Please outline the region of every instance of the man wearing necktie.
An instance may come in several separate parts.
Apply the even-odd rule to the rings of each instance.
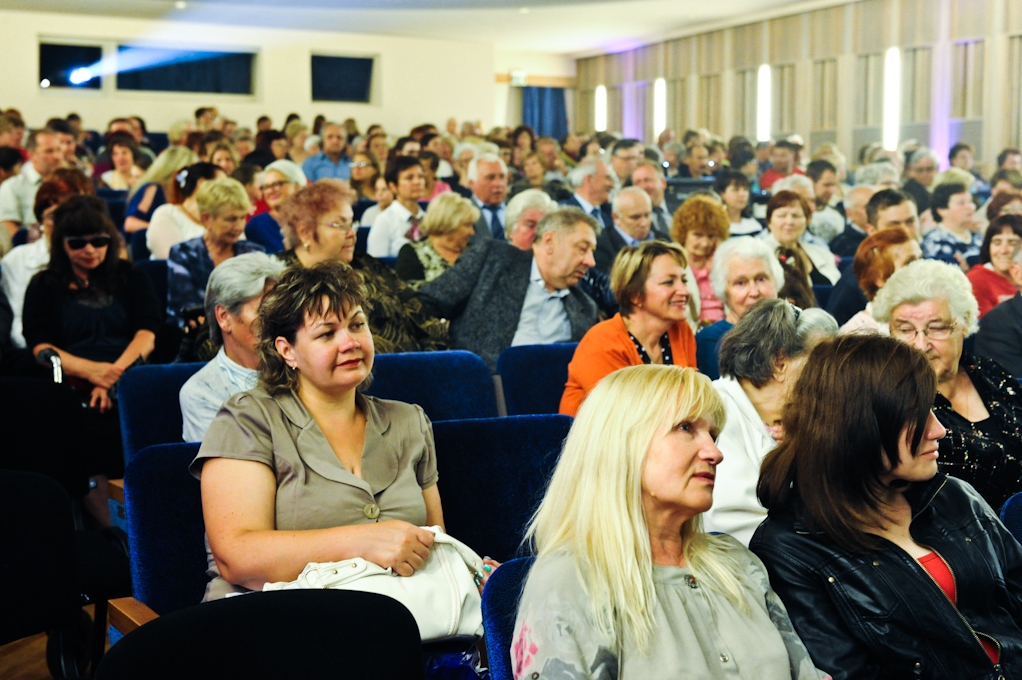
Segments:
[[[651,218],[652,208],[649,196],[640,188],[634,186],[624,188],[617,193],[613,201],[613,210],[614,228],[603,231],[598,238],[594,256],[596,268],[609,275],[618,252],[626,246],[637,246],[645,241],[655,239],[670,241],[669,236],[656,233],[651,228]]]
[[[589,159],[581,163],[569,173],[569,181],[575,189],[573,196],[560,202],[561,205],[577,207],[596,219],[604,229],[612,229],[614,224],[608,199],[614,184],[607,167],[602,161]]]
[[[485,238],[492,238],[506,241],[504,229],[506,214],[506,200],[508,192],[508,175],[506,163],[497,155],[485,153],[476,156],[470,163],[467,170],[467,181],[472,193],[472,200],[480,210],[481,214],[475,225],[475,234],[471,242]]]
[[[667,187],[667,182],[662,168],[656,163],[649,161],[640,162],[632,174],[633,185],[642,189],[649,195],[652,205],[652,229],[657,238],[668,241],[672,219],[672,213],[665,200],[665,191]]]

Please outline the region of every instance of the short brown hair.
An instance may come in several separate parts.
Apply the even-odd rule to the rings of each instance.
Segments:
[[[357,198],[346,183],[327,180],[322,180],[302,187],[279,206],[280,226],[286,250],[294,248],[299,244],[298,229],[303,228],[311,228],[315,233],[315,226],[320,217],[329,212],[341,203],[353,203]]]
[[[890,522],[882,501],[885,489],[879,478],[898,465],[903,431],[907,428],[912,453],[918,450],[936,394],[936,376],[926,356],[913,347],[896,339],[874,334],[849,334],[818,344],[810,354],[782,412],[783,440],[763,461],[758,487],[758,498],[769,513],[799,507],[799,517],[811,532],[820,532],[848,551],[860,553],[876,549],[880,541],[867,530],[885,527]]]
[[[259,385],[270,394],[297,389],[300,375],[288,366],[277,350],[276,339],[280,336],[294,345],[297,333],[308,321],[334,314],[342,318],[354,307],[360,306],[368,313],[369,303],[361,275],[346,264],[328,260],[310,267],[293,266],[286,270],[275,287],[265,295],[259,307],[258,343],[259,361]]]
[[[730,222],[725,208],[717,201],[706,195],[694,195],[685,200],[675,212],[673,216],[671,228],[671,238],[683,247],[689,231],[697,230],[716,234],[722,242],[729,237]]]
[[[688,266],[686,254],[680,245],[656,240],[648,240],[637,246],[625,246],[617,255],[614,261],[610,277],[610,285],[620,308],[621,315],[627,317],[634,311],[637,301],[641,302],[645,296],[645,284],[650,275],[653,262],[660,255],[669,255],[683,268]]]
[[[1016,201],[1022,201],[1022,191],[1011,191],[1007,192],[1003,192],[995,196],[991,199],[987,208],[986,215],[988,220],[992,221],[1000,217],[1003,210],[1009,203]]]
[[[861,242],[855,253],[852,266],[860,287],[869,301],[873,300],[879,289],[877,282],[881,280],[887,281],[895,271],[894,261],[891,252],[892,248],[914,240],[907,230],[902,227],[895,227],[878,231]]]
[[[782,190],[773,195],[770,199],[767,205],[766,220],[769,226],[774,211],[778,209],[798,204],[802,209],[807,222],[812,218],[813,211],[807,200],[797,193],[789,190]]]

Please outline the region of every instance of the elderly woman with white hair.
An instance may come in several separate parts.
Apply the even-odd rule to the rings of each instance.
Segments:
[[[875,187],[878,191],[884,189],[899,189],[899,173],[896,167],[891,163],[887,161],[877,161],[861,167],[855,173],[856,186],[865,185]]]
[[[767,513],[757,499],[757,485],[762,461],[783,437],[781,414],[809,353],[818,342],[836,335],[839,327],[833,317],[818,307],[802,310],[783,300],[774,298],[758,301],[721,341],[719,366],[722,376],[713,383],[724,404],[727,418],[716,442],[725,458],[717,467],[716,488],[713,507],[704,515],[705,530],[727,533],[746,545]]]
[[[874,299],[873,312],[877,321],[889,324],[891,336],[914,346],[926,355],[937,376],[937,392],[933,411],[949,433],[940,443],[939,465],[942,471],[970,483],[996,511],[1022,486],[1022,393],[1015,378],[992,360],[972,356],[963,352],[964,339],[977,330],[978,306],[967,278],[958,266],[931,260],[917,260],[893,274]]]
[[[261,253],[253,252],[237,256],[217,267],[210,276],[206,288],[204,305],[212,344],[220,347],[214,358],[188,380],[181,389],[179,397],[183,420],[182,439],[187,442],[201,441],[224,402],[233,395],[256,387],[258,362],[257,334],[254,327],[258,317],[258,309],[264,295],[276,282],[286,267],[279,259]]]
[[[259,184],[263,199],[269,207],[269,211],[255,215],[248,222],[245,228],[246,239],[262,245],[270,254],[284,251],[284,242],[279,221],[280,217],[279,208],[293,193],[308,183],[306,175],[298,164],[290,160],[278,160],[267,165]]]
[[[725,318],[700,330],[696,336],[697,364],[700,371],[712,379],[719,379],[718,358],[719,345],[724,334],[731,330],[754,304],[764,298],[775,298],[785,282],[784,272],[775,254],[765,242],[757,238],[748,236],[729,239],[716,249],[710,279],[715,293],[724,304]]]
[[[690,368],[644,365],[621,368],[599,382],[582,405],[567,438],[545,496],[528,531],[537,555],[521,595],[510,653],[514,678],[756,678],[760,680],[805,680],[827,676],[816,669],[776,593],[760,560],[731,536],[705,533],[700,518],[712,505],[715,471],[722,459],[714,440],[725,422],[725,407],[707,379]]]
[[[475,224],[481,213],[473,202],[453,192],[447,192],[433,198],[419,227],[426,236],[423,240],[405,243],[398,252],[394,273],[415,290],[424,283],[435,279],[452,266],[468,246],[475,233]]]
[[[518,193],[508,202],[505,214],[505,236],[508,242],[522,250],[527,250],[531,249],[535,236],[536,227],[540,219],[549,211],[557,209],[558,205],[545,191],[537,189],[528,189]]]

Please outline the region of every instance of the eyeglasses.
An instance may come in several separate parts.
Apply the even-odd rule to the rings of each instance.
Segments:
[[[953,330],[957,327],[957,323],[949,324],[933,324],[922,329],[918,329],[908,324],[890,328],[891,335],[905,342],[911,343],[916,339],[917,335],[921,333],[927,338],[931,340],[945,340],[949,338]]]
[[[351,168],[361,168],[372,167],[373,165],[372,163],[365,161],[357,161],[351,163]]]
[[[322,223],[322,226],[338,229],[342,233],[347,233],[353,230],[353,223],[349,222],[330,222],[328,223]]]
[[[262,185],[261,190],[265,192],[266,191],[276,191],[281,189],[291,184],[291,182],[285,181],[280,181]]]
[[[65,242],[69,249],[74,250],[80,250],[86,247],[86,245],[90,245],[97,249],[107,247],[110,243],[111,239],[110,235],[103,234],[87,237],[65,237]]]

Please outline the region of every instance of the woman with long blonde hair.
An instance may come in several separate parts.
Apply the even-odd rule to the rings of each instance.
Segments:
[[[520,602],[511,652],[515,678],[732,677],[785,680],[827,677],[815,668],[770,585],[761,562],[731,536],[704,534],[699,516],[711,506],[715,469],[722,457],[714,442],[725,420],[724,406],[708,379],[689,367],[642,365],[619,369],[598,383],[581,406],[545,496],[527,533],[538,554]]]

